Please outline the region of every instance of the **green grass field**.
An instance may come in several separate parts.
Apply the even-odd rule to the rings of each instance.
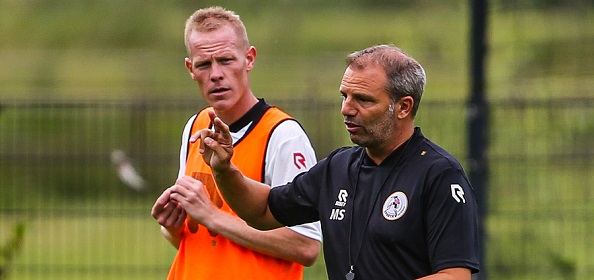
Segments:
[[[180,28],[193,8],[190,4],[130,1],[128,6],[112,0],[93,5],[70,1],[55,2],[2,0],[0,35],[0,51],[0,245],[11,237],[13,226],[22,221],[26,226],[26,237],[6,279],[164,279],[175,252],[160,235],[149,209],[160,190],[172,183],[177,170],[177,156],[181,126],[193,112],[204,105],[183,66],[184,52]],[[486,258],[490,279],[594,279],[594,166],[592,150],[594,130],[594,21],[592,5],[538,8],[499,1],[492,4],[489,30],[488,97],[492,104],[489,159],[490,165]],[[459,0],[440,4],[423,1],[406,7],[401,3],[362,7],[349,0],[340,5],[321,4],[315,8],[264,1],[256,8],[227,3],[243,16],[253,44],[260,50],[252,77],[253,91],[294,114],[308,131],[320,159],[336,146],[350,145],[340,121],[338,85],[344,70],[344,55],[372,44],[397,43],[426,66],[428,84],[417,121],[427,136],[457,156],[466,166],[466,114],[464,103],[468,94],[468,4]],[[115,148],[127,150],[151,184],[151,190],[143,196],[123,187],[114,176],[108,153]],[[306,271],[306,279],[327,279],[322,259]]]

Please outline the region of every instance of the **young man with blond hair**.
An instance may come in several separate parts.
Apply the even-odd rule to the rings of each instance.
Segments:
[[[154,204],[152,214],[161,226],[162,233],[178,250],[168,276],[168,280],[227,279],[303,279],[303,266],[313,265],[320,251],[321,241],[321,230],[318,222],[266,231],[256,230],[238,217],[221,197],[210,168],[200,155],[200,144],[190,142],[190,136],[198,131],[212,128],[210,114],[214,113],[229,124],[235,150],[232,162],[252,179],[272,187],[290,182],[296,175],[309,169],[316,161],[315,154],[307,135],[297,121],[281,110],[255,97],[250,88],[248,73],[253,69],[257,53],[255,48],[249,44],[246,30],[238,15],[220,7],[212,7],[196,11],[188,20],[185,29],[185,43],[188,53],[185,65],[191,77],[197,84],[202,96],[210,106],[191,117],[184,128],[180,153],[179,178],[189,177],[202,182],[208,191],[207,201],[202,199],[193,188],[178,189],[176,198],[172,198],[170,188],[164,191]],[[212,209],[208,219],[192,219],[193,214],[205,207]]]

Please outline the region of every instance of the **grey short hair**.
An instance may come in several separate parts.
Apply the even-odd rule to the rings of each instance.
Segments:
[[[385,70],[387,79],[386,89],[391,98],[394,102],[405,96],[411,96],[414,101],[412,115],[416,116],[426,82],[426,75],[424,70],[418,62],[399,48],[393,45],[377,45],[353,53],[347,56],[347,65],[356,69],[363,69],[370,64],[379,65]]]

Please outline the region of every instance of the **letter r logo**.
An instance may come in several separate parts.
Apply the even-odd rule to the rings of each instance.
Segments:
[[[465,204],[464,191],[460,185],[458,184],[451,184],[451,194],[454,199],[459,203],[461,202]]]
[[[293,158],[294,164],[297,168],[298,169],[306,168],[306,160],[303,154],[299,152],[295,152],[297,153],[293,153]]]
[[[347,202],[348,192],[345,190],[344,189],[340,189],[338,196],[338,201],[343,202]]]

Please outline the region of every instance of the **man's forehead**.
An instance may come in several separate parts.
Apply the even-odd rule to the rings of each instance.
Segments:
[[[376,65],[368,65],[364,67],[353,67],[351,66],[347,67],[343,76],[343,81],[348,81],[373,80],[377,80],[382,81],[386,79],[386,75],[385,71],[382,66]]]
[[[207,58],[221,56],[237,55],[240,51],[237,41],[233,40],[223,39],[217,40],[208,40],[190,42],[190,49],[194,57]]]
[[[362,89],[364,88],[370,90],[379,89],[384,87],[386,80],[385,72],[382,67],[376,66],[369,66],[364,68],[354,67],[349,67],[346,69],[342,79],[340,87],[341,91],[351,89]]]
[[[193,47],[198,46],[204,46],[213,45],[218,43],[231,44],[235,46],[240,44],[241,40],[234,30],[231,26],[226,25],[216,29],[212,30],[202,31],[194,29],[189,33],[188,39],[188,43]]]

